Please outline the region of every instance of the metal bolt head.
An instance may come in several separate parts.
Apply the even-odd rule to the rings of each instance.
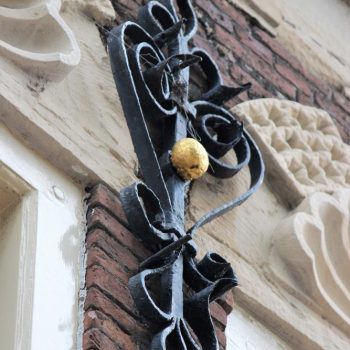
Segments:
[[[209,164],[209,160],[208,155],[204,147],[196,140],[192,138],[185,138],[176,142],[173,147],[171,153],[171,162],[174,167],[179,175],[186,181],[196,179],[200,177],[207,171]]]

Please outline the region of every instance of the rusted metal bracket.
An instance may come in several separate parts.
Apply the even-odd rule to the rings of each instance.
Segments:
[[[197,20],[190,0],[162,0],[150,2],[141,8],[136,22],[127,22],[113,29],[108,38],[108,46],[113,74],[139,163],[144,182],[139,182],[122,190],[120,194],[122,203],[132,231],[147,245],[160,250],[141,264],[139,273],[130,279],[129,288],[137,306],[142,313],[159,324],[159,333],[154,336],[150,349],[218,350],[219,346],[214,327],[209,311],[209,304],[237,284],[236,277],[229,263],[217,254],[209,252],[200,262],[196,261],[196,248],[192,238],[200,227],[239,205],[255,192],[262,182],[264,174],[264,164],[256,144],[236,117],[220,106],[223,102],[248,89],[250,84],[233,87],[224,86],[217,65],[205,50],[195,47],[189,48],[189,42],[197,30]],[[206,214],[189,230],[185,233],[185,196],[189,182],[181,178],[171,163],[170,155],[174,144],[185,137],[197,139],[205,148],[208,154],[210,164],[209,173],[220,178],[230,178],[247,165],[251,176],[250,188],[240,196]],[[207,83],[207,88],[197,100],[190,100],[190,83],[192,65],[200,65]],[[238,163],[230,164],[221,159],[229,150],[235,152]],[[188,296],[184,296],[183,281],[193,290]],[[158,282],[157,289],[152,288],[152,280]]]

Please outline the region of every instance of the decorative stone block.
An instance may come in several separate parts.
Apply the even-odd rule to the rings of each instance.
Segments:
[[[307,195],[318,191],[331,193],[342,188],[350,188],[350,146],[343,142],[336,127],[328,113],[322,110],[311,107],[304,106],[298,103],[270,98],[272,99],[260,99],[239,104],[233,110],[245,123],[247,128],[258,144],[263,154],[266,165],[267,177],[271,185],[272,190],[289,206],[294,207],[300,203]]]
[[[294,295],[300,298],[313,309],[350,334],[350,250],[350,190],[343,190],[331,195],[318,192],[313,194],[303,201],[292,214],[281,222],[276,228],[270,260],[269,269],[276,278]]]
[[[18,0],[0,0],[0,54],[9,59],[22,68],[32,73],[51,80],[60,80],[75,66],[80,62],[80,51],[73,33],[59,14],[61,4],[61,0],[34,0],[30,1]]]

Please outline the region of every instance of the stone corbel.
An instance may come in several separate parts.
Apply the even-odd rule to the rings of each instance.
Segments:
[[[350,260],[350,190],[343,190],[331,195],[318,192],[311,195],[302,202],[295,211],[278,225],[275,232],[269,264],[269,270],[273,277],[295,296],[302,300],[317,312],[349,334],[350,318],[350,276],[349,272]]]
[[[26,1],[0,0],[0,51],[1,55],[12,61],[18,66],[33,74],[43,77],[50,80],[60,80],[74,67],[80,62],[80,50],[74,35],[59,13],[61,5],[61,0],[40,0]]]

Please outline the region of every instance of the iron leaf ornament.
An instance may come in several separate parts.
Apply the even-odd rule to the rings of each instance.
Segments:
[[[224,102],[249,88],[250,84],[234,87],[225,86],[217,66],[214,61],[204,49],[189,47],[189,42],[197,30],[197,20],[190,0],[161,0],[149,2],[140,9],[136,22],[127,22],[112,29],[108,38],[108,46],[113,74],[142,174],[143,182],[138,182],[122,190],[120,196],[131,230],[148,246],[159,251],[140,264],[140,272],[129,280],[129,289],[140,312],[159,326],[159,333],[153,336],[151,350],[218,350],[219,346],[209,308],[209,304],[237,285],[237,279],[229,263],[215,253],[209,253],[200,261],[196,261],[196,248],[192,238],[200,227],[244,202],[262,184],[264,173],[264,164],[260,153],[254,141],[238,119],[220,106]],[[249,189],[238,197],[204,215],[186,232],[185,228],[185,199],[190,181],[182,178],[171,163],[171,151],[177,142],[187,138],[196,139],[205,148],[210,165],[208,170],[211,175],[220,178],[232,177],[244,167],[249,167],[251,182]],[[199,65],[208,86],[195,101],[189,97],[191,67]],[[234,165],[226,162],[222,159],[228,151],[234,151],[237,161]],[[184,282],[191,291],[184,293]]]

